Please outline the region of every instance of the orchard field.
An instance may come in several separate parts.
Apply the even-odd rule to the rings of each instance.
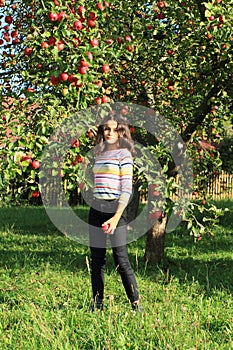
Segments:
[[[227,350],[233,348],[232,261],[233,230],[232,225],[232,200],[214,202],[207,192],[209,181],[225,170],[232,169],[233,63],[232,53],[233,35],[232,0],[178,0],[156,1],[38,0],[26,1],[0,0],[0,160],[1,164],[0,181],[0,272],[1,276],[0,295],[0,349],[132,349]],[[120,298],[122,290],[109,252],[106,279],[107,289],[105,313],[90,314],[89,251],[87,247],[71,240],[51,224],[43,206],[43,185],[49,177],[52,192],[61,186],[66,200],[84,220],[87,216],[87,206],[76,206],[76,192],[88,193],[92,187],[91,177],[87,171],[89,151],[93,148],[97,125],[107,113],[117,113],[123,116],[129,124],[138,152],[135,157],[134,185],[148,194],[148,222],[150,227],[147,234],[129,245],[130,258],[137,275],[145,309],[144,313],[133,315],[125,298]],[[55,194],[49,204],[62,208],[63,202]],[[181,223],[172,231],[167,230],[172,215],[175,222]],[[186,207],[181,207],[187,193],[193,197]],[[177,175],[186,177],[186,181],[177,187]],[[150,182],[144,174],[149,167],[151,177]],[[59,152],[64,148],[66,152],[64,157]],[[45,150],[52,150],[47,158]],[[187,174],[183,169],[190,164]]]
[[[142,302],[145,309],[143,314],[134,314],[131,310],[114,267],[111,251],[107,257],[105,311],[98,313],[90,313],[91,294],[89,270],[89,250],[57,232],[48,219],[43,207],[1,208],[0,213],[1,222],[0,239],[0,271],[1,275],[0,298],[0,346],[2,350],[16,349],[29,350],[34,349],[59,350],[63,349],[86,350],[108,349],[115,350],[138,349],[153,350],[157,349],[202,350],[229,350],[233,348],[233,283],[232,279],[233,259],[233,228],[232,223],[233,201],[217,202],[218,206],[229,208],[214,231],[214,236],[202,239],[194,244],[192,237],[188,235],[182,226],[175,232],[167,234],[165,256],[162,264],[152,267],[147,266],[143,259],[143,252],[145,237],[129,245],[130,260],[135,270],[140,288]],[[79,208],[75,210],[85,219],[88,208]]]

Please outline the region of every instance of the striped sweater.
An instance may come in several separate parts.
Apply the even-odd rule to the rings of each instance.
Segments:
[[[132,157],[130,151],[126,149],[118,149],[116,150],[106,151],[96,157],[95,162],[93,169],[94,175],[94,197],[101,199],[117,199],[126,206],[132,193],[132,185],[133,163]]]

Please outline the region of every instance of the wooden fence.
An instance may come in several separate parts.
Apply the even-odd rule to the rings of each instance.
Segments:
[[[233,174],[229,174],[222,171],[219,175],[215,176],[209,183],[208,188],[208,193],[207,191],[208,196],[209,196],[214,199],[218,199],[233,198]]]
[[[217,175],[213,176],[210,180],[208,184],[207,191],[207,198],[211,198],[217,200],[231,198],[233,198],[233,174],[228,174],[223,171]],[[140,201],[144,204],[147,200],[147,191],[142,191],[140,194]],[[203,198],[199,196],[198,191],[197,194],[188,196],[191,199],[196,199]],[[182,196],[182,192],[180,192],[178,196]],[[177,178],[176,182],[179,183],[179,181]]]

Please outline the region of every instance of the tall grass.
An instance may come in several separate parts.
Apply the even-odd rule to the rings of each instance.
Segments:
[[[176,231],[167,235],[166,242],[165,258],[160,266],[148,267],[143,260],[145,237],[129,245],[129,256],[137,277],[144,309],[144,313],[136,314],[132,312],[113,262],[111,250],[107,254],[105,304],[104,312],[90,313],[91,293],[89,263],[89,249],[62,235],[50,222],[44,209],[40,207],[10,208],[0,208],[0,349],[44,350],[79,349],[91,350],[114,349],[149,349],[205,350],[233,349],[233,233],[233,201],[221,201],[216,205],[229,208],[211,237],[206,237],[194,244],[192,239],[181,225]],[[87,217],[87,208],[77,208],[80,216]]]

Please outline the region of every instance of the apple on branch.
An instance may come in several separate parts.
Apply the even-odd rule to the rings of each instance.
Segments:
[[[71,147],[76,148],[78,148],[80,145],[80,141],[78,139],[74,138],[73,137],[70,141],[70,143]]]
[[[32,194],[33,199],[34,198],[38,198],[40,195],[40,191],[33,191]]]
[[[60,75],[60,80],[63,81],[67,81],[69,77],[69,74],[66,72],[62,72]]]
[[[92,39],[88,42],[90,43],[92,47],[95,47],[99,45],[99,40],[96,38]]]
[[[110,69],[110,68],[108,64],[104,64],[102,67],[102,72],[105,73],[109,73]]]
[[[150,213],[150,219],[153,220],[157,220],[161,221],[163,216],[163,214],[161,210],[155,210],[155,211]]]
[[[30,164],[33,169],[37,169],[40,168],[40,162],[37,160],[33,160]]]

